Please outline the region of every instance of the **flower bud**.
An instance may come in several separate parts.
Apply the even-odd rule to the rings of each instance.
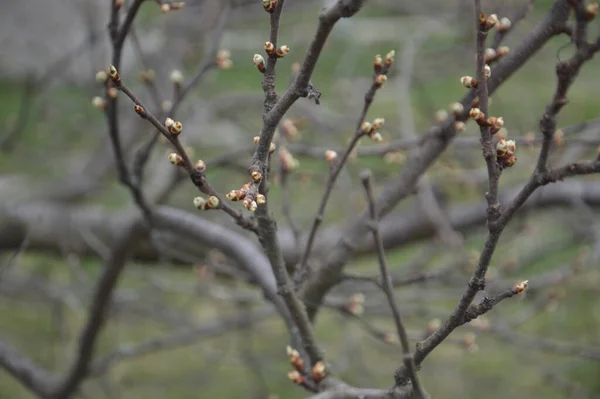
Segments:
[[[374,57],[373,64],[373,68],[375,73],[379,73],[380,72],[383,65],[383,60],[380,54],[378,54]]]
[[[528,284],[528,280],[525,280],[515,285],[513,289],[518,293],[520,293],[524,291],[527,288]]]
[[[109,75],[113,81],[113,82],[117,84],[120,83],[121,79],[119,74],[115,66],[114,65],[110,65],[109,70]]]
[[[459,116],[464,112],[464,106],[459,102],[455,102],[449,105],[449,111],[453,113],[454,115],[458,117]]]
[[[488,16],[485,22],[485,27],[486,29],[490,29],[494,27],[499,22],[498,18],[496,14],[490,14],[492,15]]]
[[[383,139],[382,135],[378,132],[373,132],[370,134],[370,138],[375,142],[382,142],[383,140]]]
[[[597,2],[592,2],[594,3],[590,3],[585,6],[584,14],[584,18],[586,21],[590,21],[594,19],[595,19],[598,14],[599,6]]]
[[[484,68],[484,75],[486,79],[489,79],[491,77],[491,73],[492,73],[491,69],[489,65],[485,65]]]
[[[286,45],[283,45],[276,50],[276,54],[278,58],[282,58],[290,52],[290,48]]]
[[[507,156],[508,154],[507,144],[506,140],[502,139],[501,138],[496,145],[496,150],[498,159],[499,158],[503,158]]]
[[[383,118],[375,118],[372,123],[372,130],[377,130],[381,129],[384,125],[385,123],[385,119]]]
[[[178,87],[182,87],[184,80],[183,74],[179,70],[175,69],[171,72],[170,77],[170,79],[173,84]]]
[[[272,55],[275,51],[275,47],[272,42],[268,41],[264,43],[264,46],[265,52],[270,55],[271,53]]]
[[[220,203],[220,201],[218,197],[214,196],[210,196],[207,202],[207,207],[211,209],[214,209],[218,207]]]
[[[443,123],[448,117],[448,112],[445,110],[441,109],[441,110],[436,111],[435,116],[436,121],[439,123]]]
[[[478,83],[476,79],[470,76],[462,76],[460,80],[461,84],[466,88],[476,88]]]
[[[195,167],[198,171],[202,173],[206,171],[206,165],[204,161],[202,160],[197,160],[196,164],[195,162]]]
[[[517,157],[513,155],[512,155],[510,156],[509,156],[503,160],[503,163],[505,167],[512,167],[517,161]]]
[[[295,383],[295,384],[300,385],[304,383],[304,378],[301,373],[296,370],[295,370],[288,372],[288,378]]]
[[[262,174],[258,171],[253,171],[252,173],[251,171],[251,176],[252,180],[256,183],[258,183],[260,182],[262,178]]]
[[[182,130],[182,126],[181,122],[177,121],[176,121],[168,128],[169,132],[174,135],[178,135],[180,134]]]
[[[111,87],[107,89],[107,93],[108,97],[113,98],[113,99],[117,98],[118,94],[118,89],[115,87]]]
[[[375,81],[375,86],[378,88],[380,88],[384,86],[387,81],[387,76],[383,74],[380,74],[376,76]]]
[[[325,378],[326,374],[326,367],[324,363],[325,362],[319,361],[313,366],[312,370],[312,374],[313,378],[316,382],[320,382],[321,381]]]
[[[361,124],[361,133],[366,134],[368,134],[372,132],[373,131],[373,127],[371,123],[367,121],[366,121]]]
[[[274,11],[275,7],[277,4],[277,0],[262,0],[262,4],[264,9],[268,12],[271,13]]]
[[[143,107],[137,104],[134,105],[134,110],[138,115],[143,116],[145,115],[145,111]]]
[[[385,64],[386,66],[390,66],[393,63],[395,59],[395,50],[392,50],[386,54],[385,59]]]
[[[258,205],[262,205],[266,203],[266,198],[263,194],[257,193],[256,196],[256,202]]]
[[[493,48],[487,48],[484,53],[484,58],[486,63],[492,61],[490,60],[494,60],[496,58],[497,54],[496,50]]]
[[[108,79],[108,75],[105,70],[100,70],[96,72],[95,78],[96,82],[102,84],[106,83]]]
[[[206,201],[204,198],[200,197],[195,197],[193,200],[193,202],[194,206],[198,209],[203,209],[206,203]]]
[[[504,32],[508,31],[511,27],[512,24],[509,18],[505,17],[504,17],[499,20],[497,26],[496,24],[496,29],[500,32]]]
[[[163,13],[167,13],[169,12],[171,8],[169,4],[167,3],[163,3],[161,6],[161,12]]]
[[[269,155],[271,155],[275,152],[276,148],[276,144],[272,142],[270,144],[269,151]]]
[[[561,147],[564,143],[564,133],[562,129],[557,129],[559,130],[556,130],[553,137],[553,141],[556,147]]]
[[[507,46],[500,46],[499,48],[498,46],[497,53],[498,57],[501,57],[506,55],[510,52],[510,48]]]
[[[175,122],[174,120],[168,117],[165,120],[164,124],[169,130],[171,127]]]
[[[464,122],[460,121],[456,121],[454,124],[454,126],[457,132],[464,132],[466,128],[466,124]]]
[[[255,54],[253,57],[253,62],[254,64],[261,73],[264,73],[266,69],[264,57],[263,57],[259,54]]]
[[[102,109],[103,110],[106,106],[106,101],[102,97],[96,96],[94,98],[93,96],[92,102],[93,106],[98,109]]]
[[[327,150],[325,153],[325,158],[329,163],[333,163],[337,158],[338,155],[336,151],[331,150]]]
[[[184,164],[183,159],[179,154],[173,152],[168,155],[168,157],[169,161],[174,165],[178,166],[182,166]]]

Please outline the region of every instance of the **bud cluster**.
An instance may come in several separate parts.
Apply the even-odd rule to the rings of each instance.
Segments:
[[[363,122],[360,129],[360,133],[369,136],[373,141],[377,142],[381,142],[383,139],[382,135],[377,131],[382,128],[385,123],[385,118],[375,118],[372,123],[367,121]]]
[[[210,196],[208,200],[206,200],[202,197],[198,197],[194,198],[193,203],[196,208],[202,210],[214,209],[218,208],[220,202],[217,196]]]
[[[182,123],[179,121],[175,121],[171,118],[167,117],[164,124],[171,134],[176,136],[180,134],[182,130]]]
[[[496,145],[496,150],[498,162],[504,167],[511,167],[517,162],[517,158],[514,154],[516,150],[516,144],[514,140],[510,140],[500,139]]]
[[[230,58],[231,54],[229,50],[225,49],[222,49],[217,52],[216,61],[217,68],[222,70],[226,70],[230,69],[233,65],[233,61]]]
[[[294,369],[288,373],[288,378],[296,384],[299,385],[304,385],[306,381],[304,374],[304,361],[298,351],[288,345],[286,348],[287,354]],[[313,366],[311,370],[311,374],[314,381],[318,383],[323,380],[326,376],[326,367],[324,361],[317,361]]]
[[[378,53],[374,58],[373,63],[373,67],[375,75],[374,79],[376,88],[380,88],[383,87],[387,81],[387,74],[389,70],[395,59],[395,50],[392,50],[386,54],[385,59]]]
[[[299,161],[285,148],[281,148],[278,154],[282,167],[285,172],[289,172],[294,170],[299,167]]]
[[[364,294],[360,293],[355,293],[357,294],[352,295],[344,305],[344,310],[350,314],[354,316],[361,316],[364,312],[364,306],[365,298]]]

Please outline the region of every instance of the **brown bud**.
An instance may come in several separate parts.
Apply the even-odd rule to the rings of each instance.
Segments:
[[[515,285],[513,289],[518,293],[520,293],[524,291],[527,288],[528,284],[528,280],[525,280]]]
[[[98,109],[105,109],[106,105],[106,102],[102,97],[96,96],[94,98],[93,96],[92,102],[93,106]]]
[[[260,182],[262,178],[262,174],[258,171],[253,171],[252,173],[251,171],[251,176],[252,180],[256,183],[258,183]]]
[[[377,54],[374,58],[373,64],[373,68],[375,73],[379,73],[381,71],[383,64],[383,60],[380,54]]]
[[[327,150],[325,153],[325,158],[329,163],[333,163],[337,158],[337,152],[336,152],[332,150]]]
[[[478,84],[477,80],[474,78],[470,76],[462,76],[460,80],[461,84],[466,88],[476,88]]]
[[[113,82],[117,84],[121,82],[121,79],[119,74],[115,66],[114,65],[110,65],[109,70],[109,75],[113,81]]]
[[[324,363],[325,362],[319,361],[313,366],[312,370],[312,374],[313,378],[316,382],[320,382],[321,381],[325,378],[326,374],[326,367]]]
[[[174,165],[178,166],[182,166],[184,164],[183,159],[179,154],[173,152],[168,155],[168,157],[169,161]]]
[[[174,135],[178,135],[180,134],[182,130],[182,126],[181,122],[177,121],[176,120],[173,124],[172,123],[168,129],[170,133]]]
[[[274,53],[275,51],[275,47],[272,42],[268,41],[264,43],[264,46],[265,52],[270,55]]]
[[[253,62],[257,69],[262,73],[264,73],[266,70],[265,62],[264,57],[263,57],[259,54],[255,54],[253,57]]]
[[[296,370],[295,370],[288,372],[288,378],[296,384],[298,385],[302,385],[304,382],[304,378],[301,373]]]
[[[282,58],[290,52],[290,48],[286,45],[283,45],[276,50],[276,54],[278,58]]]
[[[588,21],[595,19],[598,14],[599,8],[599,6],[597,2],[592,2],[594,3],[590,3],[585,6],[584,17],[585,20]]]
[[[107,93],[108,97],[113,98],[117,98],[118,94],[118,89],[115,87],[111,87],[107,89]]]
[[[263,194],[257,193],[256,196],[256,202],[258,205],[262,205],[266,203],[266,198]]]
[[[196,164],[195,162],[195,167],[198,171],[202,173],[206,171],[206,165],[204,161],[202,160],[197,160]]]
[[[142,116],[146,115],[145,114],[145,111],[143,107],[139,105],[135,104],[134,107],[135,112],[139,115]]]
[[[161,6],[161,12],[166,13],[168,13],[169,12],[171,8],[169,4],[167,3],[163,3]]]
[[[387,76],[383,74],[380,74],[375,77],[375,86],[378,88],[380,88],[384,86],[387,81]]]

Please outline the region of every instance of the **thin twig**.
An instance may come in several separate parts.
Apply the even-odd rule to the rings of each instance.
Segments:
[[[385,252],[379,231],[379,219],[376,208],[374,195],[371,181],[372,175],[370,171],[363,171],[361,174],[361,180],[365,190],[370,215],[372,224],[371,227],[377,251],[382,282],[382,288],[390,306],[404,354],[403,358],[403,362],[408,371],[414,392],[414,397],[418,399],[425,399],[429,397],[422,386],[418,378],[416,365],[410,347],[409,339],[404,326],[400,312],[395,300],[391,278],[388,270]]]

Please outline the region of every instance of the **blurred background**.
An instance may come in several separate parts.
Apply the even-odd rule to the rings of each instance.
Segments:
[[[94,75],[111,62],[108,0],[31,0],[5,3],[0,18],[0,336],[52,372],[61,373],[69,366],[102,263],[123,226],[138,210],[117,177],[104,114],[92,104],[92,97],[105,95]],[[355,17],[338,22],[324,50],[311,81],[322,94],[320,106],[301,98],[286,116],[293,132],[281,132],[281,142],[300,163],[288,177],[287,203],[279,168],[275,168],[269,200],[279,226],[285,258],[291,267],[297,259],[294,235],[281,205],[288,203],[293,224],[306,234],[314,217],[329,173],[324,150],[343,148],[351,136],[371,80],[373,56],[396,50],[396,62],[385,89],[379,90],[367,118],[385,117],[382,145],[364,139],[337,182],[313,256],[318,260],[337,241],[341,227],[366,207],[358,173],[372,168],[377,192],[406,165],[415,140],[444,117],[443,110],[466,93],[458,78],[475,73],[473,3],[465,0],[435,1],[370,0]],[[594,176],[574,179],[546,189],[514,219],[505,232],[490,267],[486,295],[498,293],[525,279],[531,283],[524,295],[505,300],[486,315],[456,330],[423,364],[421,380],[433,398],[600,398],[600,214],[600,181]],[[98,343],[92,377],[81,386],[80,398],[302,398],[310,395],[287,379],[286,328],[255,286],[225,253],[164,232],[137,244],[115,294],[110,317]],[[257,0],[189,0],[184,9],[163,14],[155,1],[143,4],[124,49],[120,73],[127,85],[156,113],[174,96],[169,76],[177,68],[189,79],[213,49],[228,49],[232,67],[210,69],[188,95],[176,114],[185,126],[184,144],[208,164],[207,178],[223,194],[247,182],[246,170],[262,123],[263,95],[260,76],[251,61],[268,37],[268,18]],[[488,182],[475,125],[471,123],[427,173],[434,194],[456,229],[449,235],[436,234],[417,196],[399,205],[385,223],[402,231],[386,240],[388,260],[398,287],[397,297],[414,344],[449,314],[465,287],[486,236],[484,193]],[[316,322],[316,334],[336,375],[357,387],[389,387],[402,357],[384,295],[369,281],[350,277],[331,292]],[[506,121],[505,137],[518,139],[518,164],[502,173],[501,192],[509,196],[528,179],[537,159],[538,146],[531,136],[555,88],[555,63],[573,53],[568,36],[557,36],[493,94],[490,109]],[[591,61],[580,73],[561,114],[551,162],[555,165],[593,157],[600,140],[600,84],[597,61]],[[198,191],[167,163],[168,144],[160,140],[144,173],[147,196],[246,234],[223,212],[197,213],[191,204]],[[293,64],[301,61],[316,29],[318,10],[332,1],[287,0],[281,21],[280,42],[292,49],[278,64],[277,91],[283,92],[292,79]],[[513,48],[551,8],[552,0],[489,0],[483,7],[502,16],[519,15],[533,2],[528,14],[501,43]],[[132,111],[130,101],[121,100],[120,122],[127,163],[154,131]],[[351,275],[376,276],[378,271],[376,255],[366,248],[345,269]],[[0,399],[24,399],[34,397],[7,373],[0,369]],[[597,37],[600,27],[597,21],[590,23],[590,38]]]

